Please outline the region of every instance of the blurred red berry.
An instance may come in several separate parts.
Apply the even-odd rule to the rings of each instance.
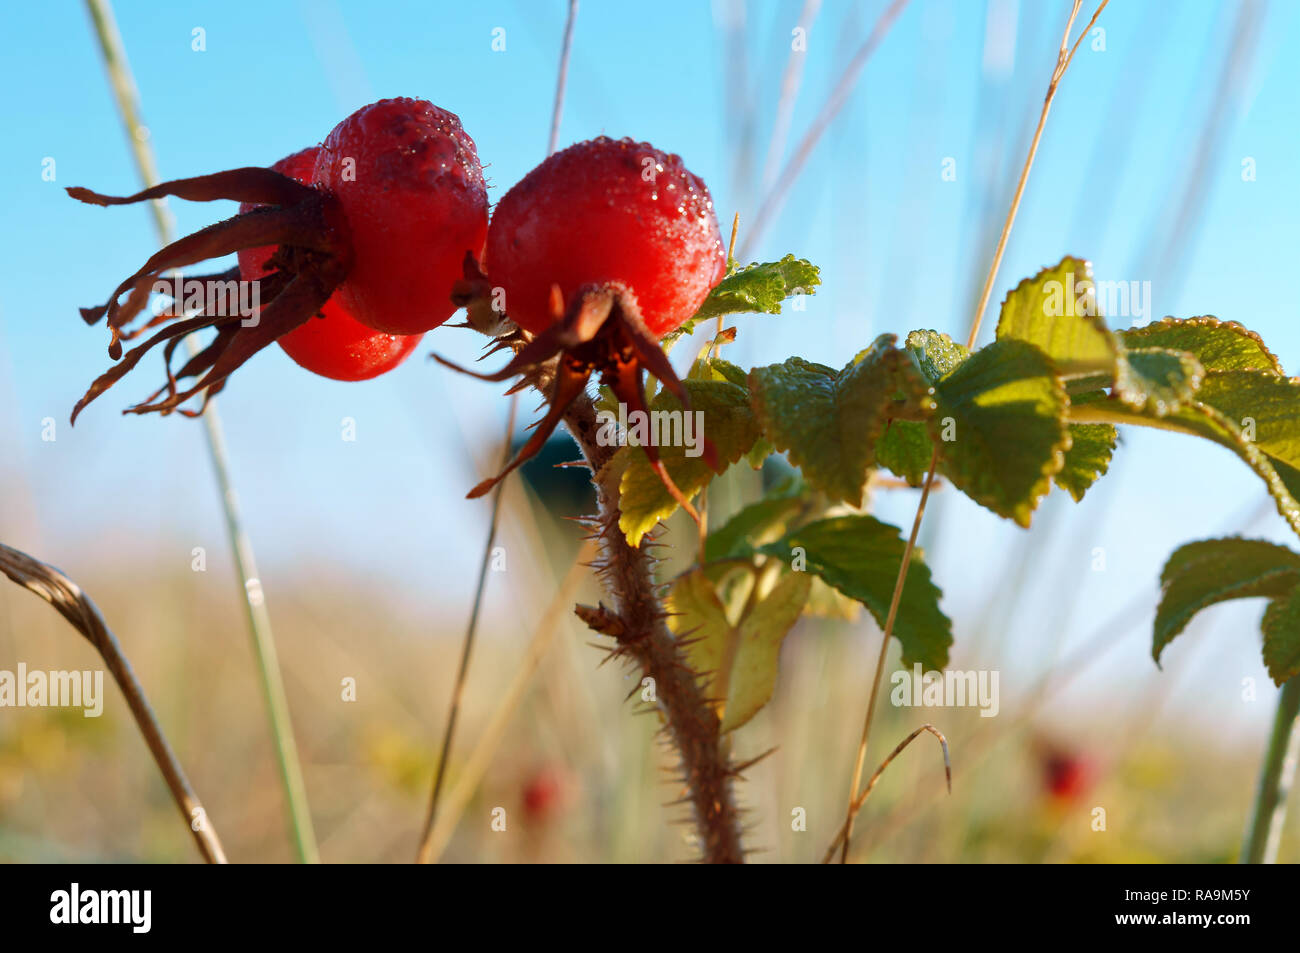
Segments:
[[[1040,756],[1043,785],[1046,792],[1057,802],[1073,802],[1084,796],[1091,787],[1094,779],[1093,765],[1085,755],[1059,748],[1045,749]]]
[[[536,770],[529,775],[525,782],[522,797],[525,815],[532,821],[544,821],[554,816],[563,808],[568,789],[567,778],[564,773],[555,768],[545,767]]]

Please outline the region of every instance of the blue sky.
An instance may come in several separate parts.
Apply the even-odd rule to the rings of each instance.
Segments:
[[[104,546],[149,552],[223,544],[200,427],[189,420],[122,417],[116,411],[150,392],[160,369],[150,360],[68,428],[70,406],[107,363],[103,330],[82,325],[75,308],[98,302],[155,247],[145,209],[93,209],[66,198],[64,185],[127,193],[138,184],[83,6],[67,3],[3,5],[0,99],[8,146],[0,152],[0,484],[13,489],[0,504],[5,539],[72,568]],[[1069,253],[1092,259],[1098,278],[1152,282],[1155,316],[1214,314],[1260,331],[1290,370],[1300,365],[1300,307],[1292,290],[1300,212],[1299,60],[1284,53],[1300,39],[1300,4],[1272,2],[1263,13],[1263,30],[1225,102],[1204,175],[1188,186],[1238,19],[1237,3],[1118,1],[1103,13],[1104,50],[1085,41],[1058,94],[992,302],[1023,277]],[[881,333],[929,326],[963,336],[1048,79],[1069,2],[913,0],[880,47],[754,254],[769,258],[793,251],[823,266],[824,287],[804,312],[742,319],[733,359],[750,366],[797,354],[834,365]],[[422,96],[459,114],[488,168],[494,202],[543,156],[565,7],[561,0],[465,3],[119,2],[116,11],[164,178],[270,162],[322,139],[345,114],[382,96]],[[412,570],[453,604],[467,604],[487,508],[460,498],[485,472],[506,412],[499,388],[458,377],[417,357],[385,378],[354,386],[313,378],[272,347],[239,372],[220,399],[241,497],[264,564],[291,567],[306,552],[376,576]],[[738,153],[760,174],[800,2],[729,3],[582,1],[560,144],[601,134],[634,136],[679,154],[710,186],[722,218],[751,218],[757,203]],[[1112,478],[1055,523],[1050,588],[1032,591],[1010,618],[1012,645],[1031,645],[1061,591],[1078,590],[1087,609],[1153,591],[1161,562],[1175,545],[1216,532],[1263,493],[1230,453],[1167,435],[1129,434]],[[938,501],[928,543],[953,616],[980,607],[1027,536],[962,499]],[[813,25],[786,155],[809,125],[884,4],[825,2]],[[1216,609],[1215,643],[1197,639],[1197,690],[1231,696],[1214,672],[1260,677],[1253,607]],[[439,330],[422,347],[469,361],[479,345],[467,331]],[[1153,673],[1140,618],[1114,677]],[[172,203],[182,233],[230,210]],[[913,495],[882,501],[886,518],[910,520]],[[1286,540],[1281,520],[1266,515],[1250,532]],[[1107,571],[1091,572],[1088,553],[1106,548]],[[344,416],[357,421],[356,443],[339,439]],[[1068,620],[1067,641],[1088,635],[1088,622]],[[47,156],[56,160],[56,182],[40,177]],[[57,440],[42,440],[44,418],[56,420]],[[492,51],[494,29],[505,29],[505,51]],[[192,50],[193,30],[203,29],[206,51]],[[944,159],[954,160],[955,182],[941,177]],[[1254,160],[1255,180],[1242,181],[1244,159]],[[1175,228],[1179,207],[1195,213]]]

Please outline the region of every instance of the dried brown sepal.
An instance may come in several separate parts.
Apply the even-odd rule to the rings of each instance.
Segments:
[[[223,388],[226,378],[256,352],[317,314],[351,268],[352,250],[346,222],[334,196],[298,182],[271,169],[243,168],[194,178],[169,181],[129,196],[113,197],[80,188],[67,189],[72,198],[98,206],[121,205],[172,196],[197,201],[229,200],[261,204],[249,211],[210,226],[164,247],[117,287],[104,305],[80,310],[84,321],[94,324],[104,317],[111,333],[109,356],[122,362],[98,378],[73,409],[73,422],[84,407],[128,373],[150,349],[163,342],[167,383],[127,412],[168,414],[201,392],[204,400],[198,411],[180,410],[189,417],[201,413],[208,399]],[[155,285],[168,272],[205,260],[264,246],[278,246],[269,264],[275,269],[259,280],[260,309],[256,315],[198,313],[186,317],[182,301],[132,327],[127,327],[144,311]],[[170,365],[178,342],[189,333],[207,328],[216,328],[216,337],[173,374]],[[239,280],[238,269],[187,280],[205,283]],[[166,327],[124,355],[122,343],[161,325]],[[194,385],[182,390],[178,381],[193,380]]]
[[[529,375],[558,355],[553,382],[549,389],[550,408],[527,443],[501,472],[475,486],[467,496],[476,499],[490,491],[501,479],[537,453],[554,430],[573,400],[583,392],[592,374],[599,373],[602,381],[628,409],[629,415],[636,411],[648,412],[642,369],[650,370],[681,403],[685,412],[690,410],[690,396],[655,338],[644,325],[634,293],[622,283],[611,283],[586,285],[578,289],[566,309],[559,287],[552,288],[551,309],[555,322],[518,349],[513,359],[501,370],[490,375],[468,370],[435,354],[435,359],[446,366],[479,379],[497,382],[519,375]],[[642,448],[668,490],[698,523],[698,516],[672,480],[660,460],[657,447],[648,443]],[[705,438],[703,458],[716,469],[716,451],[712,443]]]

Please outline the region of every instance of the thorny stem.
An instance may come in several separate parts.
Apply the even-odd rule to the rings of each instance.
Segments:
[[[319,863],[319,855],[270,620],[250,538],[244,528],[238,507],[238,498],[231,479],[223,431],[215,400],[208,401],[202,414],[208,446],[230,540],[265,699],[297,857],[301,863]],[[105,66],[142,181],[148,188],[158,183],[159,177],[146,130],[140,120],[135,86],[109,0],[85,0],[105,61]],[[173,220],[161,199],[149,202],[160,240],[164,246],[173,241]],[[193,335],[185,337],[185,346],[192,357],[201,349]]]
[[[974,347],[1013,224],[1023,195],[1050,109],[1060,82],[1080,44],[1108,4],[1109,0],[1102,0],[1089,22],[1071,48],[1068,43],[1072,28],[1083,1],[1074,0],[1062,37],[1058,58],[1050,80],[1036,129],[977,305],[968,336],[967,348]],[[851,843],[857,789],[860,781],[878,692],[881,681],[897,605],[900,599],[928,496],[934,482],[938,460],[938,447],[936,443],[932,454],[908,545],[903,554],[878,659],[862,737],[857,754],[840,863],[846,863]]]
[[[1282,687],[1265,757],[1261,770],[1252,817],[1244,841],[1241,857],[1243,863],[1276,863],[1287,809],[1287,801],[1296,774],[1297,762],[1300,758],[1300,676],[1289,679]]]
[[[610,619],[599,629],[617,638],[616,654],[633,659],[653,682],[654,696],[666,721],[666,730],[681,756],[682,780],[689,790],[685,798],[692,805],[706,863],[743,863],[739,816],[731,786],[736,770],[724,752],[718,717],[701,689],[698,676],[681,656],[675,637],[668,628],[653,573],[653,561],[646,545],[631,547],[619,527],[618,474],[609,465],[616,448],[599,445],[595,406],[585,393],[572,403],[564,419],[591,469],[597,493],[598,512],[593,525],[602,552],[596,566],[614,607],[604,612]],[[583,617],[591,625],[590,612]]]

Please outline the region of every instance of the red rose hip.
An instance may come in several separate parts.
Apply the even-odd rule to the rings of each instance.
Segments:
[[[404,98],[379,101],[356,112],[335,127],[321,146],[311,182],[337,196],[351,231],[354,258],[346,281],[338,291],[340,301],[357,320],[377,330],[406,335],[425,332],[444,323],[457,309],[451,302],[452,285],[460,278],[466,251],[481,258],[488,225],[488,204],[485,183],[474,144],[455,115],[428,102]]]
[[[504,289],[507,313],[517,324],[537,334],[553,321],[550,289],[557,284],[566,304],[582,285],[618,282],[634,292],[645,326],[657,339],[690,318],[725,272],[726,253],[711,197],[704,183],[685,168],[678,156],[665,153],[648,144],[602,137],[574,145],[549,157],[506,193],[495,210],[488,234],[486,269],[493,284]]]
[[[413,352],[423,336],[419,334],[403,336],[377,331],[356,321],[339,301],[340,295],[338,290],[322,307],[319,315],[278,338],[277,343],[298,365],[321,376],[342,381],[358,381],[372,378],[395,368]],[[310,147],[273,164],[271,168],[300,182],[309,182],[320,147]],[[276,250],[275,245],[242,250],[237,253],[242,281],[261,279],[268,271],[267,264]],[[239,207],[242,214],[257,206],[245,202]]]
[[[630,412],[647,411],[642,369],[648,369],[689,411],[690,397],[659,344],[661,337],[691,318],[726,271],[726,255],[712,202],[705,184],[684,167],[680,158],[631,139],[613,140],[603,137],[574,145],[546,159],[502,198],[489,226],[485,277],[466,264],[465,279],[456,292],[473,314],[489,293],[502,289],[507,317],[531,335],[516,350],[516,356],[500,373],[474,376],[502,381],[559,355],[547,415],[504,471],[472,488],[470,497],[482,496],[506,474],[536,453],[595,372]],[[642,449],[669,492],[698,523],[699,515],[672,481],[652,443]],[[716,448],[706,436],[702,459],[716,469]]]

